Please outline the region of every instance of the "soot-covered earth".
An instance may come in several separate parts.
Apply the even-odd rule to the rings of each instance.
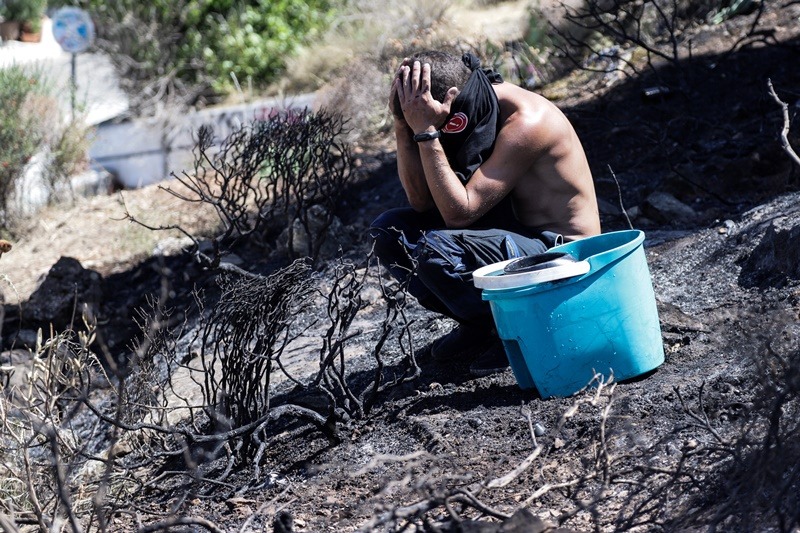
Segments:
[[[800,526],[800,403],[800,325],[800,171],[779,142],[784,120],[780,105],[769,94],[768,79],[796,115],[800,78],[799,4],[791,2],[765,10],[759,28],[768,28],[727,53],[748,28],[754,15],[738,17],[697,34],[692,58],[610,84],[599,75],[557,103],[576,125],[594,172],[604,231],[641,228],[659,313],[665,362],[651,374],[620,383],[603,380],[572,396],[547,398],[519,387],[511,370],[479,379],[469,375],[466,362],[441,365],[430,359],[430,344],[455,325],[409,301],[404,303],[418,376],[382,391],[367,415],[338,418],[336,437],[301,418],[283,417],[275,424],[254,476],[254,464],[242,464],[222,482],[175,483],[174,489],[143,492],[133,506],[142,511],[169,510],[172,516],[203,518],[174,530],[283,531],[423,530],[427,531],[668,530],[790,531]],[[363,230],[380,211],[406,202],[397,179],[394,153],[364,153],[360,176],[339,216],[348,257],[359,258],[369,249]],[[102,278],[102,335],[110,346],[124,347],[137,332],[130,316],[145,294],[157,292],[163,277],[154,275],[154,259]],[[347,347],[348,381],[360,391],[374,375],[374,334],[387,312],[378,281],[385,276],[365,281],[362,304]],[[193,288],[210,284],[210,274],[199,270],[188,256],[165,258],[174,301],[190,300]],[[310,343],[284,357],[299,382],[308,384],[318,365],[318,346]],[[286,380],[275,384],[271,407],[292,403],[312,408],[324,400]],[[263,272],[271,263],[247,247],[236,251],[242,268]],[[385,375],[401,375],[407,361],[387,356]],[[645,98],[642,91],[658,85],[670,88],[668,97]],[[332,279],[334,262],[320,268],[319,280]],[[211,461],[200,469],[212,478],[217,466]],[[788,139],[799,146],[796,120]]]

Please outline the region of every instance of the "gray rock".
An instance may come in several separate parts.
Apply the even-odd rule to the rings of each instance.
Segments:
[[[31,351],[22,349],[16,349],[0,353],[0,382],[6,390],[23,389],[27,384],[27,378],[33,367],[33,355]]]
[[[647,197],[642,207],[644,215],[653,220],[660,223],[688,223],[696,221],[698,216],[696,211],[670,194],[662,191],[656,191]]]
[[[546,531],[558,531],[561,533],[566,533],[574,531],[564,528],[555,529],[552,525],[547,523],[526,509],[519,509],[510,517],[505,520],[501,523],[473,520],[466,520],[461,523],[455,531],[462,533],[540,533]]]
[[[662,331],[677,332],[707,332],[708,328],[699,320],[694,316],[687,314],[677,305],[667,302],[657,301],[658,310]]]
[[[244,261],[241,257],[236,254],[231,253],[224,255],[221,259],[221,263],[229,264],[240,267],[244,266]]]
[[[154,247],[153,252],[153,256],[172,256],[179,255],[190,249],[194,246],[194,241],[189,237],[183,236],[185,237],[168,237],[159,241]]]
[[[781,286],[787,279],[800,280],[800,221],[800,215],[795,213],[789,216],[778,217],[771,221],[759,243],[747,256],[742,264],[741,282],[746,286]]]
[[[301,257],[310,255],[315,245],[321,242],[317,259],[327,259],[335,257],[341,247],[345,249],[352,244],[347,237],[347,233],[341,221],[335,215],[326,229],[325,225],[328,217],[325,208],[319,204],[309,207],[308,214],[308,228],[299,220],[295,220],[291,227],[291,248],[294,256]],[[284,231],[279,240],[278,252],[283,252],[288,248],[289,231]]]
[[[622,211],[619,206],[606,200],[602,198],[597,198],[598,207],[600,214],[605,215],[611,215],[616,216],[622,214]]]
[[[25,347],[31,349],[35,349],[38,336],[38,332],[34,330],[28,329],[22,329],[17,332],[15,336],[12,336],[12,339],[15,343],[15,345]]]
[[[86,197],[109,194],[113,191],[115,184],[115,178],[110,172],[102,168],[92,168],[83,172],[70,177],[69,183],[72,193],[79,196]]]

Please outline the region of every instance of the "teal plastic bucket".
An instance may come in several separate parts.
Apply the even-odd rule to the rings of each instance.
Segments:
[[[655,298],[650,275],[643,248],[644,232],[636,230],[605,233],[557,246],[550,252],[566,252],[576,259],[589,263],[588,272],[563,279],[531,284],[514,288],[482,289],[483,299],[490,303],[496,326],[519,386],[524,389],[536,388],[542,397],[571,395],[588,385],[597,373],[619,381],[639,376],[656,368],[664,362],[664,352]]]

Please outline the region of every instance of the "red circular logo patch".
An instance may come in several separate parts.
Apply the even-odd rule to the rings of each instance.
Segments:
[[[468,123],[468,117],[462,112],[458,112],[449,120],[442,130],[445,133],[458,133],[463,131],[466,127]]]

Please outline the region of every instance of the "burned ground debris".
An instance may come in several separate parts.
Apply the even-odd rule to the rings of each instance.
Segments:
[[[743,123],[723,123],[713,100],[729,98],[709,77],[710,99],[705,105],[699,92],[691,107],[638,100],[638,85],[627,85],[594,108],[583,102],[574,109],[598,170],[612,160],[621,187],[601,182],[600,196],[613,205],[620,197],[636,206],[656,189],[667,189],[698,214],[691,223],[677,218],[661,224],[639,212],[630,222],[646,227],[648,258],[659,303],[667,362],[647,378],[619,384],[599,376],[593,387],[570,398],[542,400],[532,391],[520,391],[510,373],[471,380],[457,363],[445,369],[431,361],[426,347],[451,325],[414,305],[371,259],[366,245],[314,262],[292,259],[320,249],[313,237],[304,250],[274,245],[294,218],[302,235],[312,225],[298,213],[317,204],[336,216],[336,194],[349,194],[364,218],[396,198],[391,165],[377,166],[372,176],[352,175],[346,147],[276,160],[272,150],[285,151],[268,124],[242,128],[217,155],[210,152],[210,131],[202,133],[197,168],[181,178],[195,195],[185,199],[215,204],[222,225],[210,247],[195,236],[192,257],[161,263],[157,272],[135,270],[113,281],[118,293],[143,292],[140,278],[159,279],[144,291],[153,294],[139,316],[140,334],[124,365],[95,348],[99,323],[81,306],[67,331],[33,340],[30,381],[12,352],[2,356],[6,401],[0,402],[5,488],[0,519],[20,527],[156,531],[173,529],[310,531],[357,530],[494,531],[520,523],[529,530],[659,530],[698,529],[791,531],[798,526],[799,349],[797,328],[800,282],[789,244],[800,225],[796,170],[778,142],[782,122],[763,80],[740,82],[748,91],[757,85],[768,108],[744,100],[732,116]],[[646,118],[654,135],[664,116],[697,110],[697,114],[670,118],[666,134],[647,139],[619,129],[608,135],[598,124],[627,127]],[[777,52],[775,87],[790,102],[797,75],[785,69],[783,49],[797,45],[796,38]],[[306,115],[299,125],[287,116],[277,118],[282,130],[299,134],[318,117]],[[606,230],[627,226],[627,216],[608,210],[603,221]],[[772,51],[767,47],[739,55],[764,64]],[[772,142],[729,135],[734,129],[771,135]],[[7,305],[6,327],[18,326],[20,310]],[[286,185],[299,168],[313,177],[305,184]],[[745,158],[760,174],[735,172]],[[663,162],[677,153],[681,158],[673,168]],[[708,72],[726,71],[723,61]],[[704,121],[720,127],[699,129]]]
[[[183,188],[161,186],[165,191],[188,203],[211,206],[219,219],[219,231],[202,245],[196,237],[179,226],[154,226],[125,212],[127,219],[154,231],[179,230],[192,242],[194,256],[204,267],[235,269],[221,259],[239,245],[255,247],[268,255],[273,248],[279,264],[301,257],[309,257],[314,263],[335,254],[323,256],[325,240],[341,206],[342,198],[355,178],[354,162],[350,146],[341,139],[346,132],[346,121],[340,114],[323,110],[313,112],[307,110],[276,112],[268,117],[235,128],[222,139],[217,138],[212,128],[203,125],[198,129],[192,170],[171,175]]]

